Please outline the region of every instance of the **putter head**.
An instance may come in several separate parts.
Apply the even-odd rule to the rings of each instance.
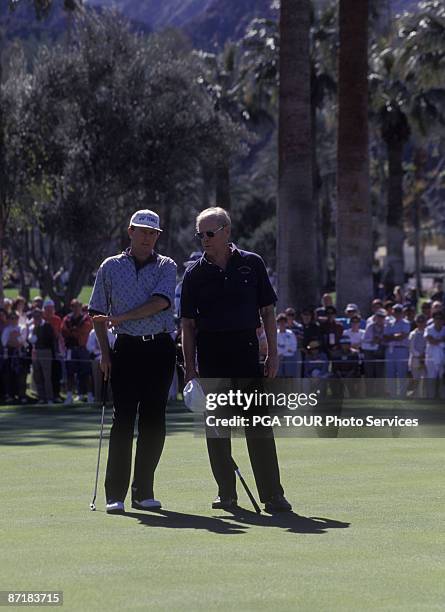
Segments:
[[[90,503],[90,509],[91,511],[95,511],[96,509],[96,507],[94,503]]]

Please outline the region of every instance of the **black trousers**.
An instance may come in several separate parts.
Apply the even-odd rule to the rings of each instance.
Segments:
[[[138,432],[132,489],[132,499],[142,500],[154,497],[153,488],[154,474],[162,452],[165,440],[165,413],[169,389],[172,381],[175,364],[175,345],[169,334],[162,334],[146,342],[138,337],[119,335],[111,355],[112,364],[111,381],[114,402],[113,421],[110,435],[109,450],[105,483],[106,500],[124,501],[130,483],[134,426],[138,411]]]
[[[259,352],[258,341],[255,330],[232,332],[197,332],[197,355],[200,378],[247,379],[262,379],[262,370],[259,364]],[[273,431],[271,427],[262,427],[259,433],[258,428],[244,427],[249,456],[260,499],[264,502],[274,495],[284,493],[280,482],[279,468]],[[212,471],[218,486],[218,494],[222,497],[236,499],[236,478],[230,458],[231,454],[231,441],[229,437],[220,438],[207,436],[207,446]]]

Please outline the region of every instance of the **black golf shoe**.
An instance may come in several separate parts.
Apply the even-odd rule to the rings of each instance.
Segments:
[[[132,508],[140,510],[158,510],[162,508],[161,502],[153,498],[142,500],[140,501],[132,499]]]
[[[271,497],[265,504],[265,512],[272,514],[283,512],[289,512],[293,510],[291,505],[282,494],[278,494]]]
[[[232,497],[224,498],[226,497],[217,496],[212,503],[212,509],[223,509],[228,510],[235,509],[238,507],[237,500],[236,498],[230,498]]]

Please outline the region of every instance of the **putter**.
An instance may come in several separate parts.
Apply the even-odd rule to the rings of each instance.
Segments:
[[[257,514],[261,514],[261,510],[255,498],[250,490],[239,469],[231,454],[230,456],[231,462],[235,472],[242,484]]]
[[[102,440],[103,436],[104,418],[107,394],[108,380],[103,379],[102,386],[102,410],[101,423],[99,443],[97,463],[96,472],[95,482],[92,500],[90,504],[90,510],[95,512],[96,508],[95,501],[96,501],[98,480],[99,475],[100,461]]]

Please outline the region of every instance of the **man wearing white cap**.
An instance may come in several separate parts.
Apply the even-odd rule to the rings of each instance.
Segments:
[[[162,504],[154,498],[154,474],[163,449],[165,438],[165,411],[175,364],[175,345],[170,334],[174,329],[173,307],[176,276],[176,263],[172,260],[153,251],[162,230],[159,225],[159,216],[151,210],[138,210],[131,218],[128,230],[131,246],[121,254],[107,259],[99,267],[89,305],[89,313],[93,316],[94,326],[101,349],[101,366],[105,379],[111,379],[114,403],[113,423],[110,435],[109,451],[105,483],[105,489],[108,514],[124,513],[124,502],[130,482],[133,433],[136,416],[138,411],[138,436],[131,493],[133,508],[145,510],[160,508]],[[117,337],[113,350],[108,345],[107,328],[111,324]]]

